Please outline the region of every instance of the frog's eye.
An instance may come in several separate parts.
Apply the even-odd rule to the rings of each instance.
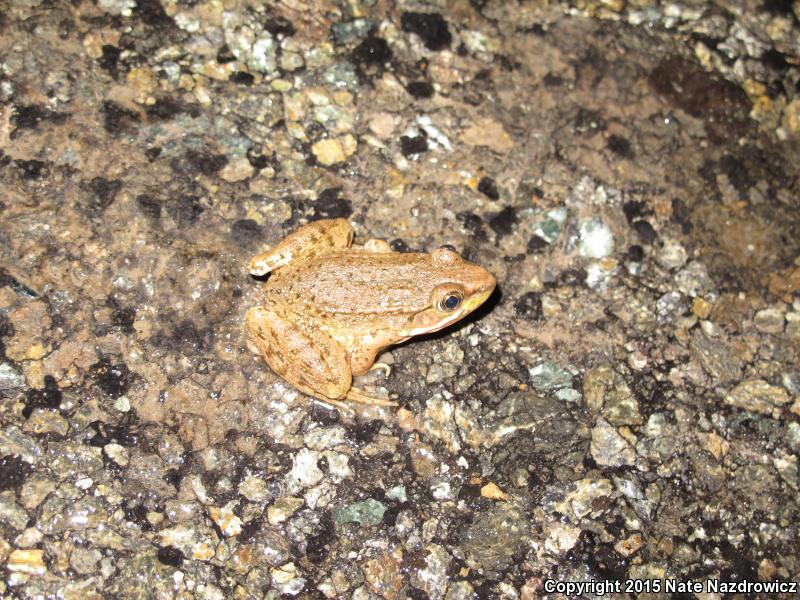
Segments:
[[[451,291],[441,297],[438,303],[438,308],[443,312],[452,312],[460,306],[463,300],[463,295],[457,291]]]
[[[439,247],[442,248],[449,250],[453,252],[456,252],[456,248],[453,245],[449,244],[443,244],[443,245]]]

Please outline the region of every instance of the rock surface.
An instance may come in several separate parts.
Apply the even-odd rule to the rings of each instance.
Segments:
[[[798,580],[800,412],[800,118],[800,18],[796,2],[426,2],[231,2],[151,0],[5,0],[0,11],[0,570],[0,598],[256,598],[455,599],[544,597],[546,582],[672,577],[682,581]],[[448,243],[495,274],[501,290],[466,323],[393,348],[356,385],[374,395],[396,397],[399,409],[332,410],[286,387],[248,347],[241,322],[247,309],[261,302],[260,282],[247,276],[247,260],[311,219],[349,218],[359,240],[386,238],[395,251],[427,251]]]

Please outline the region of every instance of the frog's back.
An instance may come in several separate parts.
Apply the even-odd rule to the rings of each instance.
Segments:
[[[268,299],[284,303],[288,306],[304,305],[316,312],[331,314],[355,314],[416,312],[428,306],[430,291],[442,276],[441,269],[436,269],[429,254],[417,253],[379,253],[353,249],[330,252],[301,263],[288,265],[277,272],[268,281],[266,288]]]

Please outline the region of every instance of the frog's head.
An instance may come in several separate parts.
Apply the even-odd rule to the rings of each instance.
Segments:
[[[431,253],[432,263],[436,276],[432,278],[428,306],[413,316],[411,327],[408,335],[413,336],[438,331],[458,321],[479,307],[492,293],[496,284],[495,278],[491,273],[479,266],[464,260],[451,246],[442,246]]]

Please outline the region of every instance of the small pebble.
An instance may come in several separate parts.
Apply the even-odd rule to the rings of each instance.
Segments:
[[[779,334],[783,332],[784,328],[784,313],[780,310],[776,308],[769,308],[758,311],[755,315],[754,322],[757,329],[763,333],[774,334]]]
[[[220,178],[229,182],[235,182],[242,181],[252,176],[254,172],[254,169],[247,158],[239,158],[228,162],[219,173]]]
[[[656,258],[658,263],[662,266],[668,269],[676,269],[680,268],[686,263],[688,256],[687,252],[680,243],[673,239],[668,238],[664,240],[663,245],[659,250]]]
[[[47,568],[43,560],[44,550],[40,549],[17,549],[12,551],[9,555],[6,563],[6,567],[9,571],[23,573],[37,576],[41,576],[47,573]]]

